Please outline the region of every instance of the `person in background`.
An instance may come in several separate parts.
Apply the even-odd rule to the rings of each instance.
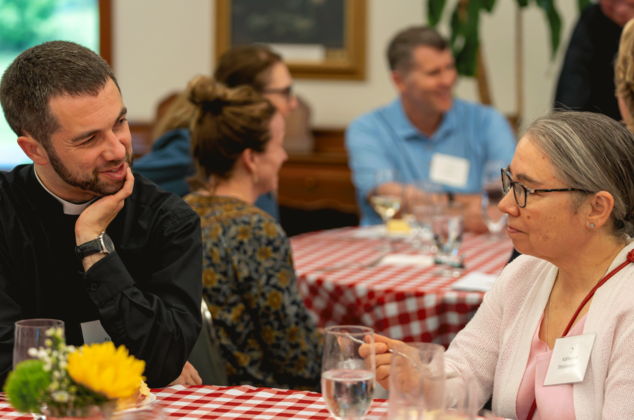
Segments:
[[[614,94],[615,89],[614,78],[614,60],[617,53],[623,26],[634,16],[634,0],[600,0],[598,4],[589,5],[582,13],[571,37],[558,82],[554,102],[555,108],[564,108],[573,110],[598,112],[617,120],[621,119],[618,104]]]
[[[561,111],[539,118],[530,125],[519,143],[511,165],[502,174],[506,194],[498,207],[508,215],[508,234],[517,250],[524,254],[507,266],[496,281],[471,321],[454,339],[445,354],[445,370],[467,374],[475,380],[478,404],[482,405],[492,395],[495,415],[506,418],[529,419],[534,400],[536,404],[533,419],[634,419],[634,404],[631,398],[631,387],[634,382],[634,263],[634,136],[618,122],[598,113]],[[567,361],[581,360],[582,349],[590,354],[587,368],[579,362],[581,380],[570,379],[543,386],[547,371],[562,373]],[[377,335],[377,381],[387,385],[390,372],[390,354],[385,351],[397,343]],[[594,334],[593,344],[566,344],[559,339]],[[556,345],[563,351],[554,363]]]
[[[621,38],[618,54],[615,67],[615,74],[616,96],[618,102],[620,113],[628,129],[634,133],[634,120],[632,117],[634,114],[634,19],[625,25]]]
[[[373,192],[399,194],[402,186],[394,183],[375,185],[374,175],[380,169],[397,169],[402,175],[404,183],[429,180],[444,184],[444,191],[455,194],[455,199],[467,205],[465,228],[484,232],[486,228],[479,214],[482,172],[487,161],[498,160],[510,163],[515,149],[514,135],[506,119],[493,108],[453,98],[452,90],[457,79],[452,52],[447,43],[434,29],[422,26],[409,28],[397,34],[388,46],[387,55],[393,81],[401,96],[390,104],[361,116],[352,122],[347,129],[345,141],[363,225],[378,224],[381,220],[368,203],[369,197]]]
[[[245,384],[268,387],[319,390],[322,344],[323,339],[305,306],[297,285],[289,240],[276,220],[253,205],[257,197],[277,188],[279,168],[288,157],[283,147],[285,121],[281,112],[251,87],[243,84],[232,90],[209,78],[201,76],[191,81],[187,96],[197,107],[191,127],[192,148],[196,174],[191,180],[193,192],[184,198],[201,217],[203,236],[203,292],[208,301],[227,368],[229,385]]]
[[[0,83],[0,101],[7,121],[18,137],[17,143],[34,164],[20,165],[8,173],[0,173],[0,385],[12,367],[15,322],[23,319],[52,318],[64,321],[66,341],[71,346],[107,341],[126,346],[132,355],[146,362],[145,374],[149,387],[163,387],[173,383],[192,385],[201,383],[199,375],[186,361],[199,335],[202,323],[200,308],[202,265],[200,259],[202,252],[200,218],[185,202],[132,171],[132,147],[125,106],[116,79],[107,63],[93,51],[71,42],[53,41],[33,47],[20,54],[6,70]]]
[[[189,126],[195,108],[187,98],[185,94],[181,94],[168,109],[153,131],[154,142],[152,152],[135,162],[135,170],[155,182],[161,187],[180,196],[186,195],[190,190],[185,178],[194,174],[194,166],[191,158]],[[265,46],[257,45],[232,48],[220,58],[214,74],[215,79],[229,87],[248,85],[266,97],[280,112],[286,118],[297,105],[297,101],[292,91],[292,78],[288,69],[281,57]],[[279,221],[279,209],[273,192],[269,192],[258,198],[255,205],[272,215]]]

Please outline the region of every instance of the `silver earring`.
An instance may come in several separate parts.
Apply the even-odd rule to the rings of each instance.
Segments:
[[[594,229],[595,228],[595,224],[591,223],[590,223],[589,227],[591,228],[589,229]]]

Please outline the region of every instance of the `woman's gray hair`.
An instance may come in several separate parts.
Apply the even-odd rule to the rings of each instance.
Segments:
[[[549,157],[554,167],[557,178],[571,187],[595,193],[601,191],[609,192],[614,197],[614,205],[611,216],[614,236],[620,240],[634,236],[634,136],[620,123],[604,115],[588,112],[557,111],[538,118],[529,125],[526,136]],[[580,193],[583,199],[587,194]]]

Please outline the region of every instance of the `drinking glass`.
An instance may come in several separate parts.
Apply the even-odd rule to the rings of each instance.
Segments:
[[[438,420],[475,420],[477,416],[478,406],[476,399],[476,387],[474,379],[468,374],[454,374],[446,379],[446,406],[444,411],[435,418]]]
[[[427,181],[416,181],[406,186],[403,196],[403,202],[401,209],[403,216],[414,232],[414,236],[412,246],[422,252],[426,253],[432,251],[433,239],[431,228],[431,214],[433,214],[437,204],[443,203],[446,198],[442,185]]]
[[[373,399],[375,384],[375,365],[374,338],[372,328],[356,326],[332,326],[325,329],[324,344],[322,363],[322,392],[327,408],[335,418],[350,420],[363,418],[369,409]],[[359,349],[364,343],[368,343],[369,355],[365,359],[359,355]]]
[[[444,348],[438,344],[428,343],[400,343],[394,347],[394,351],[392,355],[390,373],[390,386],[388,410],[388,420],[419,420],[431,418],[445,408],[445,389]]]
[[[30,348],[36,348],[45,347],[45,340],[49,337],[45,334],[47,330],[54,327],[64,329],[64,322],[60,320],[48,319],[29,319],[15,322],[15,341],[13,353],[13,370],[21,362],[25,360],[35,359],[27,353]]]
[[[500,238],[500,233],[506,225],[507,215],[503,213],[499,210],[498,206],[504,195],[502,191],[502,185],[500,173],[500,169],[506,166],[503,161],[494,160],[486,163],[483,173],[482,185],[481,214],[486,225],[490,233],[490,239],[495,240]]]
[[[462,256],[458,252],[461,245],[464,229],[464,210],[462,204],[455,202],[451,202],[442,206],[441,214],[432,216],[432,228],[437,249],[435,262],[444,267],[434,275],[457,277],[462,273],[460,269],[464,268]]]
[[[384,239],[384,244],[379,248],[386,251],[391,251],[390,234],[388,228],[389,221],[398,213],[401,206],[403,190],[400,174],[398,170],[390,169],[382,169],[375,172],[375,189],[370,197],[369,201],[372,207],[375,211],[382,219],[385,224],[386,229]]]

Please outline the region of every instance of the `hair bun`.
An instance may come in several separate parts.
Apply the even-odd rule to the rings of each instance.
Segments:
[[[191,81],[188,88],[188,97],[191,102],[202,109],[203,112],[209,112],[215,115],[219,115],[222,111],[224,105],[228,104],[227,97],[227,89],[221,84],[209,77],[205,76],[198,76]]]
[[[223,106],[224,106],[226,102],[220,98],[217,98],[210,101],[204,101],[201,105],[203,112],[209,112],[215,115],[220,115],[222,112]]]

